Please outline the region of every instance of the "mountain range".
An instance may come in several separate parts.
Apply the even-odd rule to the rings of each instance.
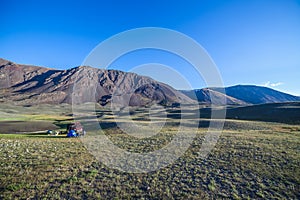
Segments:
[[[276,103],[291,102],[295,102],[300,101],[300,97],[295,96],[285,93],[269,88],[260,86],[250,85],[238,85],[219,89],[218,87],[212,88],[207,88],[195,90],[190,90],[186,91],[186,90],[180,91],[191,98],[200,102],[207,102],[211,103],[211,97],[214,96],[214,101],[218,104],[225,104],[221,100],[226,99],[226,104],[233,105],[242,105],[257,104]]]
[[[4,59],[0,59],[0,102],[10,102],[15,104],[28,105],[32,105],[44,103],[50,104],[96,102],[102,105],[106,105],[112,102],[117,104],[135,106],[143,106],[155,103],[165,105],[169,105],[181,103],[193,103],[197,102],[208,104],[212,103],[220,105],[230,104],[231,105],[243,105],[272,103],[291,102],[300,101],[300,97],[294,96],[264,87],[249,85],[240,85],[224,88],[207,88],[185,91],[179,91],[164,83],[158,82],[151,78],[133,73],[124,72],[116,70],[109,70],[94,68],[87,66],[81,66],[65,70],[60,70],[36,66],[17,64]],[[212,95],[214,101],[212,102]]]

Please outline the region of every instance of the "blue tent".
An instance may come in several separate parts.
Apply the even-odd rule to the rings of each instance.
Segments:
[[[75,131],[76,130],[70,130],[67,135],[67,137],[77,137],[77,135]]]

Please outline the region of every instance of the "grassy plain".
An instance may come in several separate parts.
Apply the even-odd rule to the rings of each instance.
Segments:
[[[293,125],[278,123],[238,120],[226,120],[224,129],[215,147],[205,160],[198,156],[210,120],[198,119],[196,123],[200,121],[196,136],[192,143],[182,157],[166,167],[153,172],[145,173],[126,173],[106,166],[93,157],[79,138],[65,138],[65,135],[51,136],[41,133],[13,134],[0,134],[0,199],[6,199],[50,199],[145,199],[284,199],[300,199],[300,125]],[[177,125],[176,109],[167,110],[169,120],[156,136],[140,140],[124,133],[114,124],[112,114],[106,110],[97,110],[102,129],[114,144],[128,151],[137,152],[147,152],[162,147],[170,141],[177,132]],[[6,107],[1,107],[2,119],[0,116],[0,122],[18,121],[27,122],[49,122],[44,128],[51,124],[59,130],[63,130],[67,123],[71,121],[71,110],[68,106],[62,107],[39,107],[39,109],[28,107]],[[148,111],[138,109],[131,112],[131,117],[139,124],[150,122],[147,116]],[[162,112],[157,109],[157,122]],[[126,124],[126,119],[119,118],[122,122]],[[96,134],[96,132],[87,134]]]

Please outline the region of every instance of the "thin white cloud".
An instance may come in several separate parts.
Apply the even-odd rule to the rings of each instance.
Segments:
[[[270,81],[267,81],[267,82],[263,84],[263,86],[268,87],[275,87],[285,84],[282,82],[271,83]]]

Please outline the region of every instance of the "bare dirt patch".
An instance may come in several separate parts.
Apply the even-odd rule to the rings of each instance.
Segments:
[[[1,133],[5,133],[3,134],[10,133],[24,133],[50,130],[57,129],[58,127],[51,122],[49,121],[0,121]]]

